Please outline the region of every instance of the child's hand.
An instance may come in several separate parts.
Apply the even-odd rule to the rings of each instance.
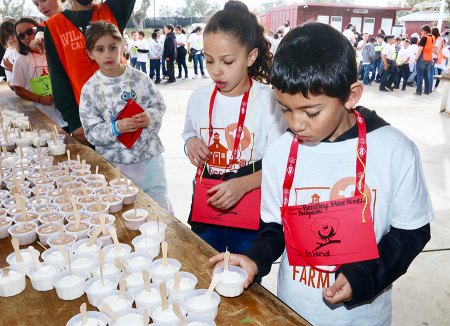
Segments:
[[[47,106],[52,105],[54,101],[53,102],[53,97],[50,95],[46,95],[48,96],[41,96],[39,102],[40,104],[47,105]]]
[[[137,114],[132,117],[138,129],[139,128],[145,128],[149,126],[150,120],[148,114],[144,112]]]
[[[13,68],[13,63],[10,62],[8,58],[4,58],[2,62],[3,62],[5,70],[10,71],[8,72],[12,72]]]
[[[39,32],[35,34],[35,38],[32,42],[31,40],[30,46],[34,51],[38,51],[42,54],[46,53],[45,52],[44,38],[44,34],[43,32]]]
[[[245,195],[246,189],[245,185],[241,182],[240,178],[235,178],[226,181],[217,185],[210,189],[207,193],[209,195],[213,194],[207,203],[221,210],[225,210],[229,209],[234,205]]]
[[[76,139],[82,144],[90,146],[88,145],[90,145],[86,138],[85,137],[84,131],[82,127],[80,127],[72,131],[72,136]]]
[[[254,278],[258,272],[258,269],[256,263],[245,255],[231,254],[230,255],[229,265],[239,266],[245,270],[249,274],[243,286],[246,288],[252,283]],[[216,255],[209,259],[209,263],[216,263],[216,267],[223,265],[224,253],[219,253],[221,254]]]
[[[134,119],[132,118],[125,118],[118,121],[117,125],[120,133],[127,133],[136,131],[138,128],[136,123]]]
[[[191,163],[195,166],[200,166],[204,164],[208,161],[211,155],[211,154],[208,148],[204,142],[200,139],[196,137],[192,137],[186,141],[186,149],[187,155]]]
[[[342,303],[348,301],[352,299],[352,289],[345,276],[341,272],[338,276],[335,282],[328,288],[323,288],[323,298],[328,302],[332,304],[337,304]]]

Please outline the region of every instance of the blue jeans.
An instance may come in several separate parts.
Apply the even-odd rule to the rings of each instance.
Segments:
[[[364,64],[363,67],[364,71],[363,84],[366,85],[370,84],[374,79],[375,77],[375,67],[374,63],[370,63],[372,64]],[[370,79],[369,78],[369,74],[372,70],[372,75]]]
[[[428,89],[426,89],[427,92],[431,94],[432,93],[433,83],[433,77],[435,73],[435,69],[434,67],[437,61],[437,59],[433,59],[433,61],[430,66],[428,78],[429,78],[429,85]]]
[[[130,57],[130,66],[134,68],[136,67],[137,59],[137,57]]]
[[[165,77],[167,75],[166,62],[164,54],[164,52],[161,57],[161,63],[162,71],[162,75]]]
[[[417,82],[416,93],[418,94],[422,94],[422,90],[423,82],[425,83],[425,91],[427,94],[430,87],[429,71],[431,66],[431,61],[424,61],[421,57],[417,60],[416,64],[417,78]]]
[[[407,83],[412,83],[414,82],[414,78],[417,76],[416,65],[415,66],[414,64],[413,69],[410,74],[408,78]]]
[[[197,75],[198,75],[198,71],[197,67],[199,63],[200,69],[200,71],[203,77],[205,75],[203,65],[203,60],[204,54],[202,53],[196,53],[194,56],[193,61],[194,59],[194,74]]]
[[[150,77],[153,81],[153,79],[156,74],[156,81],[160,81],[160,66],[161,64],[160,59],[150,59]]]
[[[373,82],[375,79],[376,76],[376,80],[379,81],[381,80],[382,71],[381,66],[382,60],[380,59],[378,60],[377,60],[373,63],[374,67],[373,74],[371,77],[370,81]]]
[[[140,70],[145,73],[147,73],[146,68],[146,62],[143,62],[137,61],[136,65],[136,69]]]

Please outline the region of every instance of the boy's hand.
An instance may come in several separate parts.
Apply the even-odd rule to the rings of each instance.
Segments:
[[[213,194],[207,203],[221,210],[225,210],[229,209],[234,205],[245,195],[246,191],[245,184],[242,183],[241,178],[234,178],[221,183],[208,190],[207,193],[209,195]]]
[[[187,140],[186,145],[186,149],[187,155],[191,163],[195,166],[200,166],[204,164],[208,161],[211,155],[211,154],[208,148],[204,142],[200,139],[196,137],[192,137]]]
[[[39,103],[47,106],[52,105],[54,103],[53,98],[51,95],[45,95],[47,96],[42,96],[40,97],[40,101]]]
[[[345,276],[341,272],[338,276],[335,282],[328,288],[323,288],[323,298],[328,302],[332,304],[337,304],[352,300],[352,289]]]
[[[117,126],[119,130],[120,133],[127,133],[136,131],[138,128],[136,123],[133,118],[125,118],[118,121]]]
[[[246,288],[252,283],[254,278],[258,272],[258,269],[256,263],[245,255],[230,254],[230,258],[229,263],[231,265],[238,266],[244,269],[248,274],[248,276],[243,286]],[[216,267],[223,265],[224,253],[219,253],[221,254],[216,255],[209,259],[209,263],[216,263]]]
[[[147,113],[143,112],[140,113],[135,115],[132,118],[136,124],[137,128],[144,128],[148,127],[149,123],[150,123],[150,119]]]

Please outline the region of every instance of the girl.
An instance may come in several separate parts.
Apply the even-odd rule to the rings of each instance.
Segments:
[[[6,50],[4,54],[3,58],[1,62],[1,66],[5,69],[6,79],[9,82],[10,81],[14,62],[17,55],[17,49],[16,51],[17,43],[17,39],[15,35],[14,27],[15,21],[14,19],[10,19],[3,22],[0,27],[0,43]]]
[[[189,37],[187,41],[188,49],[187,48],[188,54],[192,52],[193,56],[194,64],[194,75],[193,79],[198,78],[198,64],[199,66],[202,77],[206,77],[204,72],[203,65],[204,56],[203,49],[204,44],[203,40],[202,29],[199,25],[192,32]]]
[[[184,68],[184,73],[185,71],[184,78],[187,79],[188,77],[188,71],[186,61],[186,57],[187,51],[185,47],[187,40],[184,29],[179,25],[178,24],[175,28],[176,35],[177,51],[177,59],[176,59],[178,66],[178,70],[179,74],[178,74],[177,78],[182,79],[182,68]]]
[[[84,84],[94,73],[98,69],[98,65],[87,56],[83,34],[90,23],[94,21],[104,20],[114,23],[122,33],[129,19],[135,4],[135,0],[107,0],[99,4],[94,4],[92,0],[68,0],[69,9],[62,12],[52,17],[45,22],[44,40],[46,53],[52,81],[55,104],[67,122],[72,135],[82,143],[87,144],[79,117],[79,103],[81,90]]]
[[[441,75],[443,71],[446,71],[447,67],[447,61],[450,55],[450,52],[447,47],[445,39],[442,39],[442,47],[440,55],[439,53],[438,61],[435,66],[435,67],[437,71],[437,75]],[[436,90],[439,85],[440,81],[440,78],[436,78],[436,81],[434,89]],[[439,59],[440,57],[440,61],[439,63]]]
[[[105,159],[120,168],[122,172],[151,197],[158,202],[161,207],[171,212],[171,206],[167,196],[167,188],[163,158],[161,154],[164,148],[158,135],[166,108],[163,98],[153,83],[147,75],[120,62],[124,45],[122,37],[118,29],[111,23],[100,21],[91,24],[86,32],[86,49],[90,58],[98,64],[100,69],[87,81],[82,90],[80,105],[80,119],[88,141],[95,146],[96,151]],[[141,106],[144,112],[120,120],[116,118],[129,100],[134,101]],[[135,132],[142,128],[142,133],[133,145],[128,150],[117,138],[122,134]]]
[[[205,53],[207,69],[215,84],[199,88],[189,98],[183,135],[188,158],[194,166],[202,168],[205,164],[203,178],[219,179],[224,174],[224,181],[208,191],[209,200],[199,204],[204,206],[208,204],[218,209],[227,212],[247,193],[261,186],[261,159],[268,144],[283,133],[285,129],[281,112],[276,102],[273,92],[269,86],[262,84],[270,82],[269,73],[271,60],[270,45],[264,36],[263,27],[259,25],[255,16],[247,10],[224,9],[216,13],[209,21],[205,29]],[[227,247],[243,253],[251,243],[256,231],[213,225],[195,223],[191,221],[194,217],[191,210],[189,221],[193,231],[219,251],[223,251]],[[234,137],[237,129],[242,130],[242,134],[236,155],[234,155]],[[242,124],[238,123],[242,106],[248,107]],[[254,201],[252,209],[259,211],[259,202]],[[210,103],[213,112],[209,117]],[[259,223],[259,213],[256,222]]]
[[[64,127],[68,124],[62,119],[61,115],[53,103],[52,91],[47,63],[46,56],[35,52],[30,48],[30,44],[33,39],[38,22],[34,19],[25,17],[18,20],[15,24],[15,34],[17,38],[19,55],[17,57],[13,69],[10,83],[14,88],[15,93],[20,97],[32,102],[34,106],[51,119],[60,127]]]

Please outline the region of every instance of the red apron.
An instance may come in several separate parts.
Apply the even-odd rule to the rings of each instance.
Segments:
[[[364,119],[360,113],[354,110],[358,132],[358,139],[356,169],[356,184],[354,197],[294,206],[289,206],[290,191],[294,178],[297,159],[298,147],[300,143],[298,136],[294,136],[290,150],[283,187],[283,198],[281,212],[289,264],[293,266],[333,266],[348,263],[379,258],[378,251],[368,197],[364,192],[367,150],[366,135],[366,127]]]
[[[204,166],[199,166],[196,173],[196,181],[192,212],[192,221],[202,223],[225,226],[254,230],[259,229],[261,192],[260,187],[245,194],[237,204],[228,210],[224,211],[219,210],[212,206],[206,203],[211,195],[207,195],[207,191],[216,185],[222,183],[222,178],[221,180],[202,178]],[[248,103],[249,94],[252,86],[252,79],[249,77],[250,87],[245,93],[242,100],[231,159],[228,166],[232,165],[235,162],[238,155],[238,150],[245,120]],[[210,99],[209,114],[209,139],[208,144],[210,144],[213,135],[212,116],[215,99],[218,91],[216,86]]]

